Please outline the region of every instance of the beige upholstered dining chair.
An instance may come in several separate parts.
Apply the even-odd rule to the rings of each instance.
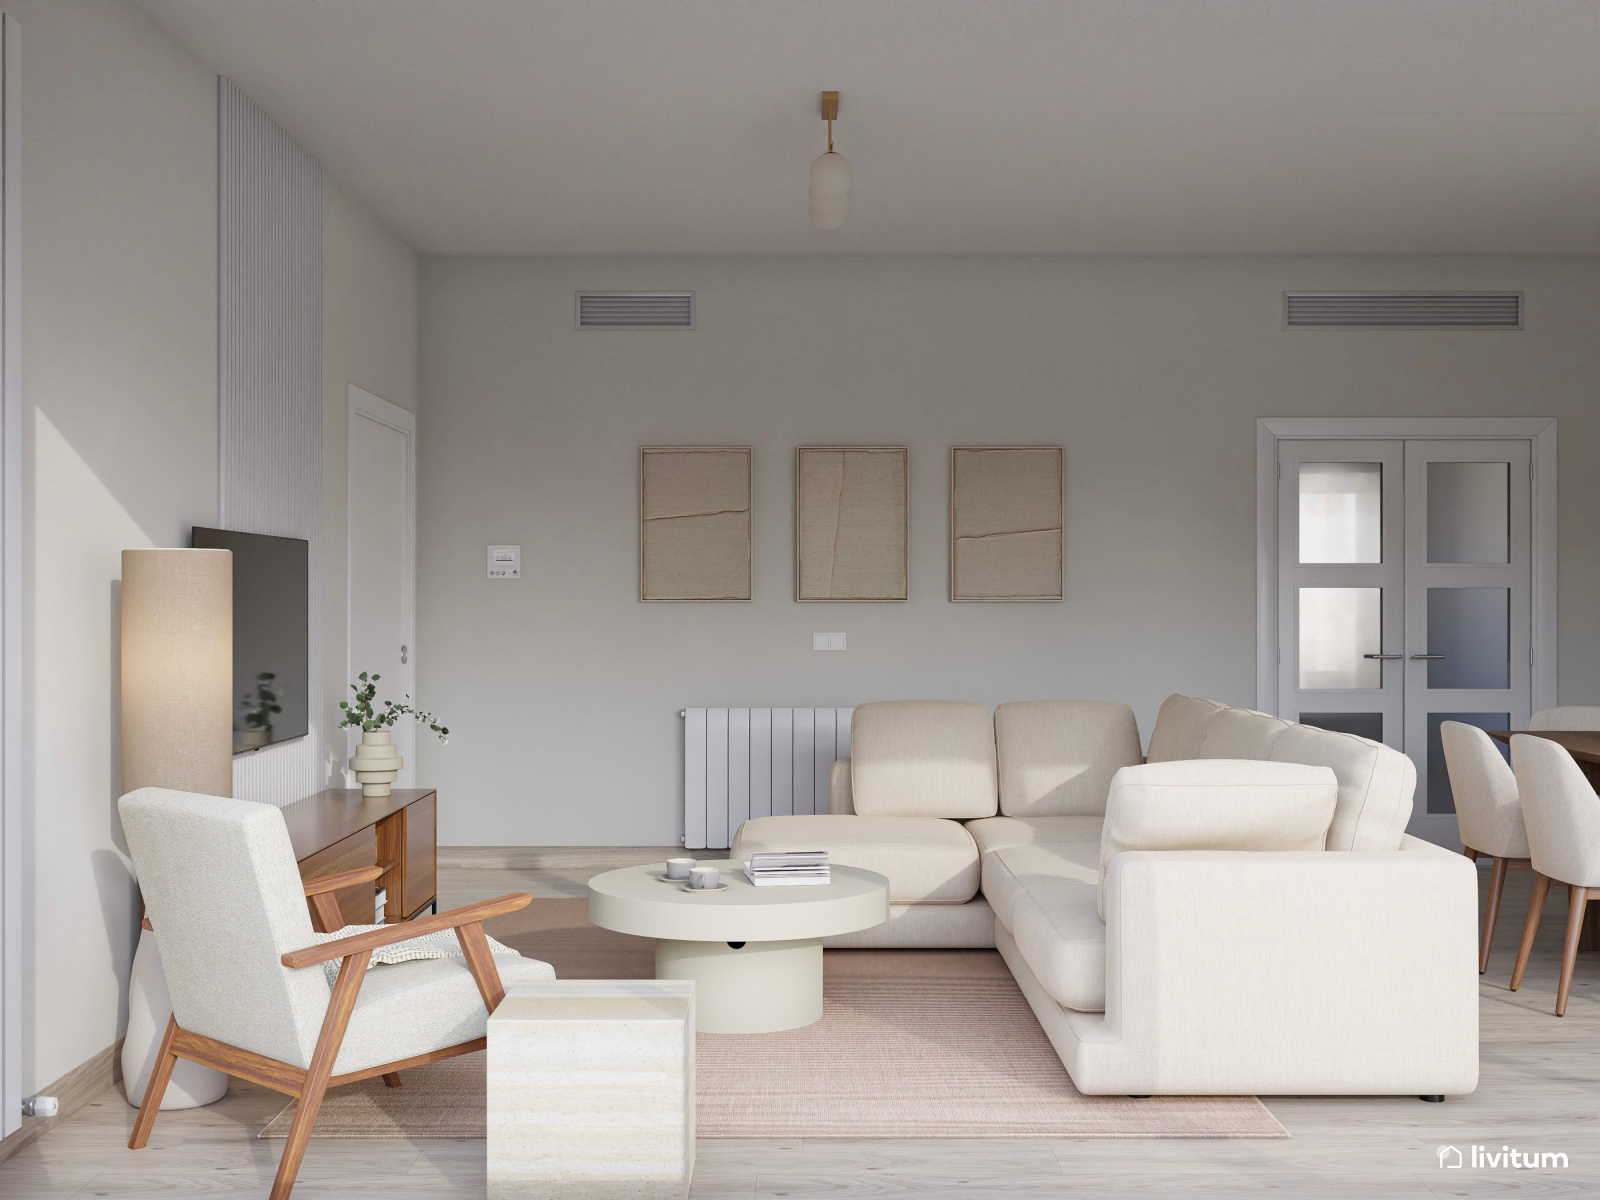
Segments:
[[[1512,759],[1523,808],[1534,871],[1538,872],[1510,988],[1519,989],[1551,883],[1565,883],[1569,893],[1568,923],[1555,1009],[1557,1017],[1565,1014],[1583,921],[1589,899],[1600,899],[1600,798],[1567,749],[1548,739],[1526,735],[1512,737]]]
[[[1529,730],[1552,732],[1557,731],[1575,732],[1580,731],[1600,731],[1600,706],[1563,706],[1540,709],[1534,713],[1529,724]]]
[[[1487,907],[1480,942],[1479,973],[1486,972],[1507,870],[1532,866],[1515,773],[1483,729],[1458,722],[1441,722],[1440,735],[1465,854],[1474,860],[1488,855],[1492,860]]]
[[[514,955],[492,956],[480,922],[526,906],[532,897],[515,894],[317,944],[306,896],[375,876],[375,867],[303,885],[282,815],[274,806],[147,787],[122,797],[118,809],[169,987],[173,1011],[128,1145],[134,1150],[145,1146],[177,1057],[201,1063],[299,1099],[271,1192],[272,1200],[289,1196],[326,1088],[379,1076],[398,1087],[400,1070],[485,1047],[487,1017],[504,996],[504,983],[554,979],[548,964]],[[430,958],[368,968],[374,950],[426,933],[455,929],[465,958]],[[331,988],[323,963],[343,960]]]

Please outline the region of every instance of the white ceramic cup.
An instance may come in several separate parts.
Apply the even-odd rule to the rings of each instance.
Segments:
[[[698,890],[715,889],[720,885],[720,869],[713,867],[702,867],[698,866],[691,869],[690,874],[690,887]]]
[[[688,880],[695,860],[687,857],[679,857],[666,859],[666,874],[669,879],[680,880]]]

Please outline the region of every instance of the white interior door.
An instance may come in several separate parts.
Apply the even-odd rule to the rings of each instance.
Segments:
[[[1533,706],[1533,475],[1529,440],[1409,439],[1283,439],[1277,443],[1277,712],[1291,720],[1383,741],[1411,756],[1419,778],[1408,832],[1442,845],[1459,845],[1454,806],[1438,728],[1447,719],[1491,729],[1525,729]]]
[[[377,698],[415,704],[415,416],[352,384],[348,389],[347,485],[348,489],[348,672],[352,682],[362,672],[381,675]],[[393,739],[406,763],[395,786],[415,787],[416,724],[408,718],[395,725]],[[352,751],[359,734],[351,733]]]
[[[1454,805],[1439,732],[1442,721],[1457,721],[1489,729],[1525,729],[1531,714],[1531,450],[1528,441],[1414,441],[1406,442],[1406,745],[1418,769],[1417,795],[1409,832],[1428,840],[1453,845],[1457,837]]]
[[[1404,674],[1400,651],[1404,635],[1405,592],[1403,442],[1373,441],[1284,441],[1279,444],[1279,628],[1286,643],[1279,651],[1279,710],[1306,724],[1351,733],[1404,749]]]

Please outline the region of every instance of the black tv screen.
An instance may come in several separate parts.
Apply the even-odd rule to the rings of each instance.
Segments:
[[[193,527],[193,547],[230,550],[233,555],[233,642],[234,752],[238,753],[308,735],[309,624],[308,544],[306,540]]]

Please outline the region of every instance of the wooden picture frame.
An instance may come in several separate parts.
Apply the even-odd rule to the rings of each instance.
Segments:
[[[797,602],[906,602],[909,597],[909,448],[887,446],[811,446],[796,449],[795,597]]]
[[[951,449],[950,476],[950,600],[954,602],[1058,602],[1062,600],[1063,448],[1042,446],[964,446]]]
[[[752,451],[750,447],[655,447],[642,447],[640,454],[639,598],[643,602],[749,602],[752,597],[751,547]]]

